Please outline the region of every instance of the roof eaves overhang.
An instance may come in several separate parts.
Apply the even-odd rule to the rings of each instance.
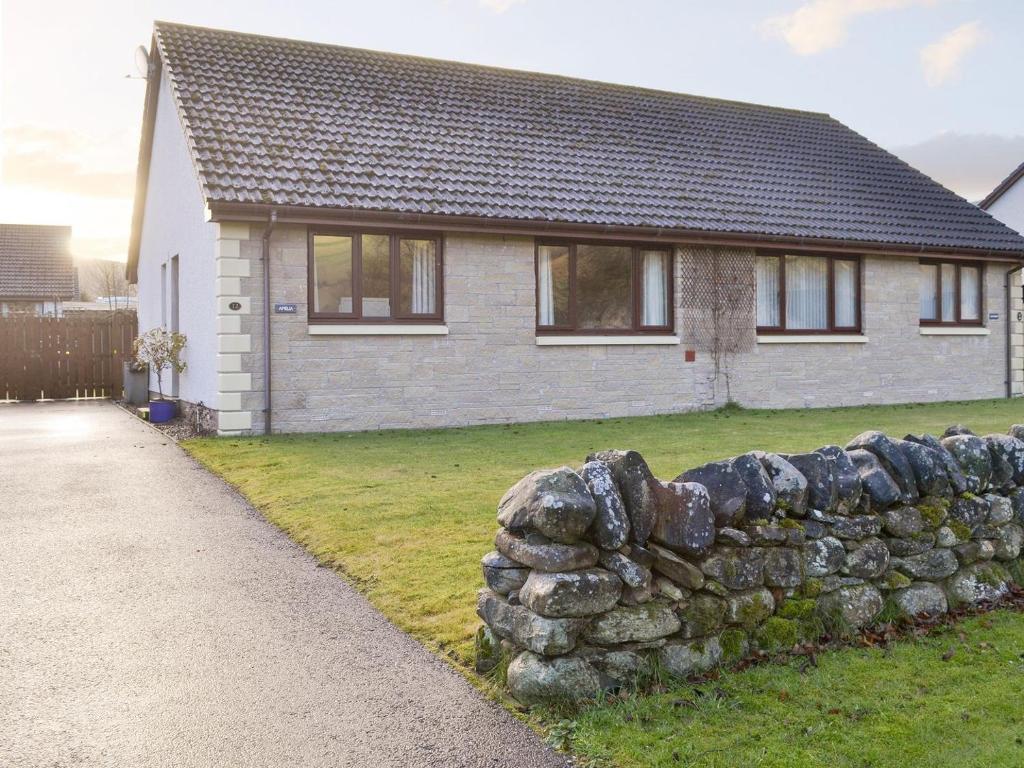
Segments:
[[[141,233],[146,202],[155,125],[156,112],[161,80],[162,62],[155,35],[151,39],[150,53],[151,63],[147,78],[142,127],[136,177],[136,185],[133,208],[132,220],[126,266],[126,277],[130,284],[138,283],[138,263],[141,244]]]
[[[998,200],[1024,176],[1024,162],[1013,171],[994,189],[982,200],[978,204],[979,209],[986,210]]]
[[[263,203],[222,203],[208,202],[207,215],[209,221],[265,221],[272,210],[277,212],[278,224],[345,227],[372,226],[414,230],[436,229],[448,232],[486,233],[543,237],[583,237],[642,242],[669,242],[680,245],[708,245],[808,251],[828,251],[895,256],[942,254],[968,259],[1011,262],[1024,260],[1024,243],[1020,250],[1002,250],[908,245],[837,239],[788,237],[762,234],[718,232],[687,229],[608,225],[578,224],[564,222],[378,211],[278,205]]]

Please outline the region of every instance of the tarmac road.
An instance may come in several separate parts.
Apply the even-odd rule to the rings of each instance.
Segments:
[[[465,680],[396,628],[333,571],[321,567],[222,481],[203,470],[172,442],[108,402],[0,405],[0,766],[524,766],[542,768],[567,764],[515,718],[479,695]]]

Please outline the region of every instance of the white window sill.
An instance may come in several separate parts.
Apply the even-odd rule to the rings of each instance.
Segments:
[[[791,335],[783,334],[757,335],[757,344],[865,344],[869,342],[868,336],[856,334],[795,334]]]
[[[536,346],[583,346],[606,345],[680,345],[680,337],[664,335],[568,335],[561,336],[546,335],[536,336]]]
[[[448,335],[449,331],[447,326],[438,324],[310,324],[307,331],[311,335],[356,335],[360,336],[375,335]]]
[[[920,326],[919,331],[920,335],[927,336],[985,336],[990,335],[990,329],[985,327],[978,326],[974,327],[954,326],[947,327],[935,326]]]

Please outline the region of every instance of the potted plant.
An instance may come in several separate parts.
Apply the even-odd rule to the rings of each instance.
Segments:
[[[123,382],[124,398],[127,403],[134,405],[140,405],[148,402],[149,388],[149,375],[148,366],[133,359],[123,361]]]
[[[135,341],[133,346],[135,359],[138,364],[145,365],[156,374],[159,398],[149,402],[149,414],[151,423],[160,423],[168,421],[176,415],[176,402],[165,399],[162,388],[162,373],[168,369],[180,373],[186,369],[186,363],[179,358],[187,340],[185,335],[160,328],[154,328],[139,336]]]

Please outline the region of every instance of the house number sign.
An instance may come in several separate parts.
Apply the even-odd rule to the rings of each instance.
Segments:
[[[240,310],[242,306],[240,302],[236,301],[229,302],[229,308],[234,311]]]

